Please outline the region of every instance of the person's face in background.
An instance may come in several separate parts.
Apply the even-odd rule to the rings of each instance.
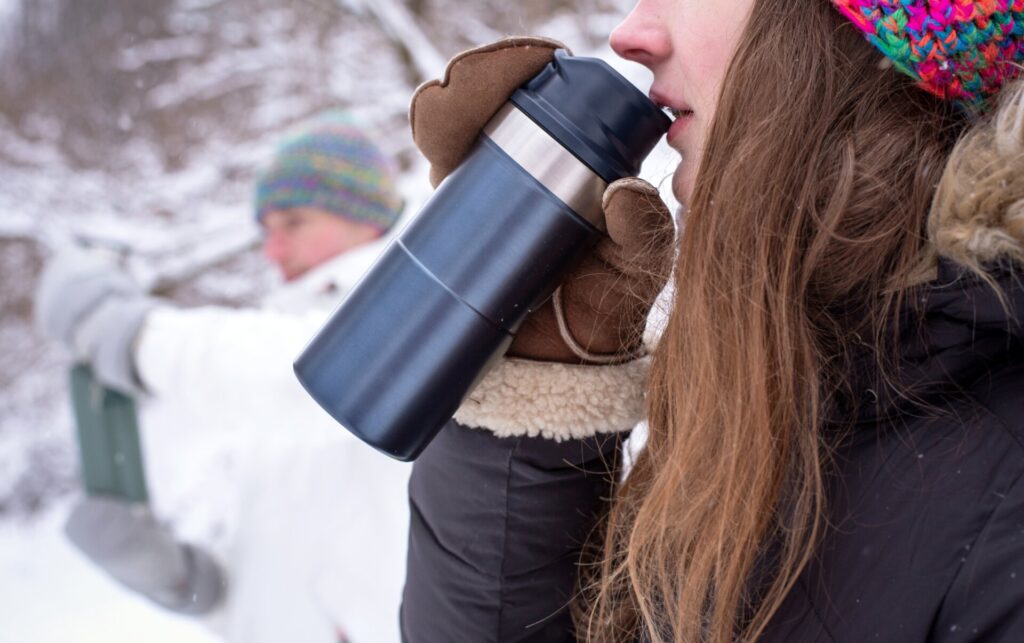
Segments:
[[[349,220],[322,210],[310,207],[271,211],[264,215],[261,222],[264,234],[262,249],[265,256],[277,266],[286,282],[294,280],[316,267],[351,249],[368,242],[380,236],[380,232],[370,225]]]
[[[650,96],[660,106],[675,110],[675,120],[667,136],[669,145],[681,154],[682,160],[673,177],[673,193],[684,205],[689,197],[716,107],[721,85],[755,0],[640,0],[634,9],[610,36],[610,45],[620,57],[645,65],[655,74]]]

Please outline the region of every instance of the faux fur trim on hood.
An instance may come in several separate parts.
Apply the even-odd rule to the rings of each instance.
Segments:
[[[938,186],[929,220],[929,236],[937,254],[981,273],[983,264],[1008,260],[1024,263],[1024,80],[1004,88],[1000,105],[992,117],[974,127],[956,144]]]
[[[455,415],[456,422],[471,428],[486,428],[501,437],[524,436],[540,436],[558,441],[588,437],[601,433],[611,433],[632,429],[644,414],[644,395],[643,390],[650,359],[644,358],[613,366],[572,365],[505,358],[483,378]]]

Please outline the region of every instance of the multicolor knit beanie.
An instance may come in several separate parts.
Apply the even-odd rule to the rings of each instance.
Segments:
[[[942,98],[953,101],[970,114],[985,111],[987,98],[995,94],[1006,81],[1016,76],[1024,59],[1024,0],[832,0],[833,4],[861,30],[867,37],[899,70],[915,79],[922,88]]]
[[[351,118],[341,111],[330,111],[321,114],[297,127],[279,147],[271,165],[257,181],[255,201],[256,216],[259,221],[270,211],[301,207],[315,208],[355,221],[372,225],[383,233],[390,229],[400,216],[402,200],[396,191],[394,165],[367,137]]]

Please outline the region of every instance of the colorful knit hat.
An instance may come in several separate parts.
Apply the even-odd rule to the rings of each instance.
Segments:
[[[259,221],[270,211],[301,207],[313,207],[355,221],[369,224],[384,232],[390,229],[401,213],[402,201],[395,188],[395,169],[393,163],[372,143],[351,118],[342,112],[333,110],[321,114],[297,127],[279,147],[271,165],[257,181],[255,201],[256,216]]]
[[[1018,65],[1024,61],[1024,0],[832,0],[833,4],[861,30],[867,37],[899,70],[917,80],[920,87],[942,98],[953,101],[971,114],[984,111],[987,98],[995,94],[1005,82],[1019,74]]]

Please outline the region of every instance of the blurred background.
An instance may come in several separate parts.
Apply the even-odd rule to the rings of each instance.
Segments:
[[[284,128],[327,107],[344,107],[366,126],[381,147],[399,161],[404,191],[414,211],[429,192],[425,168],[412,144],[405,110],[416,85],[443,72],[444,62],[457,51],[508,35],[535,34],[558,38],[578,53],[608,57],[607,34],[630,9],[631,0],[301,0],[0,0],[0,356],[0,630],[0,641],[209,641],[211,636],[195,624],[160,611],[109,583],[63,543],[60,528],[66,501],[78,488],[76,455],[67,400],[67,355],[42,341],[32,324],[32,295],[49,243],[70,235],[117,251],[131,260],[134,273],[158,272],[166,277],[158,293],[184,305],[214,303],[235,306],[253,303],[279,280],[258,252],[258,233],[251,211],[253,178]],[[659,184],[672,170],[673,160],[663,154],[645,167],[645,177]]]

